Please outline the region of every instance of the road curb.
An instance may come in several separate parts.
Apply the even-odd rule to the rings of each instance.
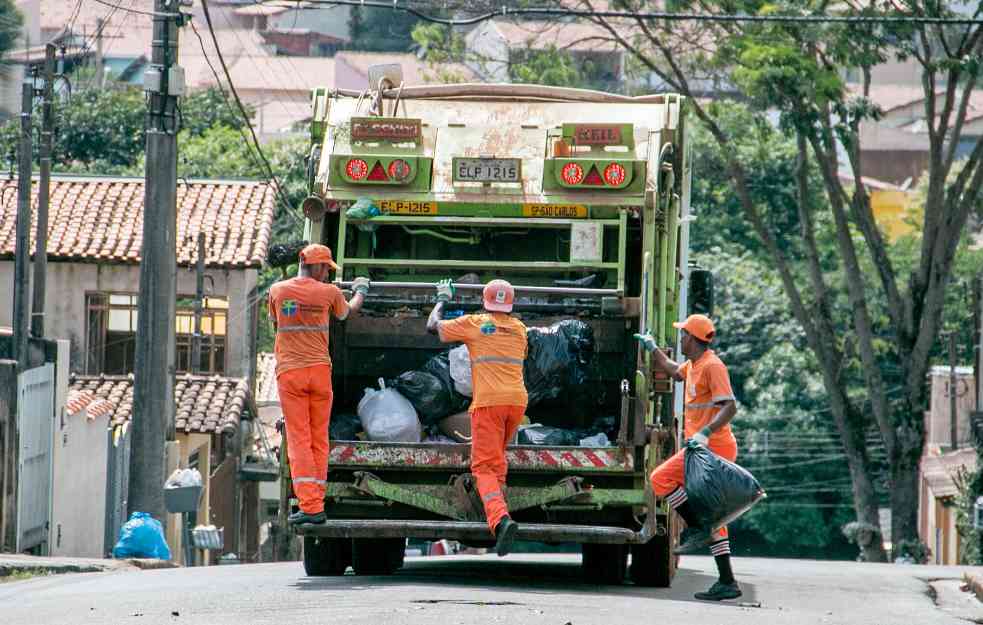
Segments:
[[[103,559],[71,558],[57,558],[7,554],[0,554],[0,578],[9,577],[16,574],[39,575],[48,575],[78,573],[108,572],[130,570],[153,570],[179,567],[174,562],[152,559],[127,559],[123,560]]]

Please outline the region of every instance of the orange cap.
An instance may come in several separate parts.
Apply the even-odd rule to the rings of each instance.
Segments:
[[[684,330],[695,338],[705,342],[710,342],[713,338],[715,334],[715,330],[714,325],[710,318],[701,314],[690,315],[683,323],[674,322],[673,326],[678,329]]]
[[[310,244],[304,248],[300,253],[300,259],[302,263],[306,265],[321,264],[327,264],[334,269],[339,269],[338,265],[334,262],[331,250],[326,246],[318,244]]]
[[[497,279],[489,282],[483,289],[483,305],[486,310],[497,312],[511,312],[513,306],[515,294],[513,287],[508,281]]]

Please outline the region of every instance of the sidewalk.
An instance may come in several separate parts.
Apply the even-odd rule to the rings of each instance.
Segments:
[[[169,561],[150,559],[130,559],[124,560],[54,557],[41,557],[19,554],[8,554],[0,553],[0,578],[7,577],[18,573],[35,574],[51,574],[105,572],[128,570],[170,568],[176,568],[177,565]]]

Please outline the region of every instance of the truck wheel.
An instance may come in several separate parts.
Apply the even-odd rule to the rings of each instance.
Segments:
[[[669,537],[656,535],[647,544],[631,545],[631,559],[630,576],[635,585],[650,587],[670,587],[675,568],[675,558],[671,552]]]
[[[305,571],[308,576],[337,576],[344,575],[348,567],[352,562],[352,541],[348,539],[305,536],[303,543],[303,562]]]
[[[598,544],[584,543],[582,547],[582,569],[586,579],[595,583],[609,585],[618,585],[623,584],[626,574],[628,555],[628,545],[620,544]]]
[[[403,566],[405,553],[405,538],[391,538],[389,539],[353,539],[352,564],[357,575],[390,575]]]

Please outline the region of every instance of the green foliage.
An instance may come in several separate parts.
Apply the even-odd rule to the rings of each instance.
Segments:
[[[540,84],[567,87],[583,87],[585,82],[584,73],[570,54],[559,50],[551,45],[544,49],[527,49],[513,52],[509,60],[509,72],[511,81],[517,83]]]
[[[0,0],[0,60],[3,60],[4,55],[15,46],[23,24],[23,17],[14,0]]]
[[[380,52],[408,52],[413,43],[412,33],[419,20],[409,13],[385,9],[354,6],[351,10],[349,24],[352,42],[348,47],[353,50]]]

